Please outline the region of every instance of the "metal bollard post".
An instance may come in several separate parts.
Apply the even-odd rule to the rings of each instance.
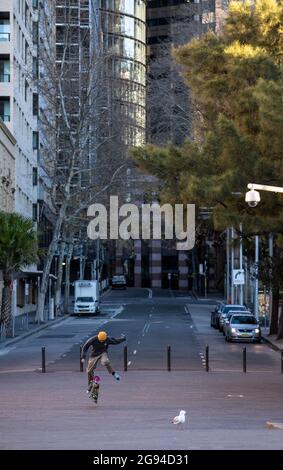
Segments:
[[[246,347],[244,347],[243,350],[243,372],[246,373],[247,371],[247,358]]]
[[[46,348],[44,347],[42,347],[42,373],[46,373]]]
[[[209,372],[209,347],[207,344],[206,349],[206,372]]]
[[[283,352],[281,352],[281,372],[283,375]]]
[[[169,373],[171,370],[171,346],[168,345],[167,348],[167,369]]]
[[[127,372],[128,368],[128,355],[127,346],[124,346],[124,371]]]
[[[80,347],[80,372],[83,372],[84,370],[84,365],[81,359],[82,353],[82,347]]]

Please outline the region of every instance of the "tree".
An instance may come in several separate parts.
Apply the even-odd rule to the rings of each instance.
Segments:
[[[14,274],[22,268],[37,261],[37,232],[34,230],[32,221],[14,213],[8,213],[0,212],[0,269],[3,275],[4,286],[2,294],[1,315],[1,336],[5,337],[11,333],[12,319],[12,284]]]
[[[115,183],[122,181],[121,171],[125,166],[125,161],[121,157],[123,145],[119,140],[125,122],[122,122],[116,108],[109,109],[108,104],[111,88],[111,84],[104,74],[107,63],[111,58],[111,54],[103,51],[99,43],[91,35],[96,33],[89,27],[79,28],[72,16],[73,12],[71,5],[67,0],[66,7],[57,12],[63,25],[55,33],[50,26],[56,24],[54,4],[41,10],[40,17],[39,78],[34,82],[40,97],[40,105],[39,124],[41,143],[39,167],[43,189],[55,220],[52,239],[45,256],[37,309],[37,320],[42,321],[51,264],[59,244],[62,240],[62,230],[64,225],[69,237],[76,237],[78,228],[86,230],[86,214],[87,208],[92,204]],[[111,122],[116,124],[109,126],[109,115],[111,111]],[[59,45],[55,44],[56,34]],[[94,42],[98,47],[92,48]],[[63,262],[62,255],[58,261]],[[57,292],[61,289],[57,284]],[[57,293],[57,308],[59,302]]]
[[[162,179],[161,197],[164,202],[176,201],[186,203],[190,202],[200,206],[213,207],[214,228],[222,230],[230,226],[243,224],[245,236],[283,232],[283,198],[279,195],[263,192],[261,204],[255,210],[248,207],[244,200],[247,184],[251,182],[282,186],[283,174],[283,135],[282,131],[283,115],[282,103],[283,97],[283,84],[282,65],[283,47],[282,36],[283,4],[274,0],[257,0],[256,2],[242,1],[231,2],[223,33],[219,36],[210,32],[174,50],[174,58],[181,67],[186,83],[190,88],[193,106],[197,109],[193,121],[192,138],[179,148],[170,144],[165,148],[148,146],[134,151],[134,156],[141,168]]]

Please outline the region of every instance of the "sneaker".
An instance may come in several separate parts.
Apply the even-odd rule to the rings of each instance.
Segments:
[[[121,377],[119,376],[120,375],[115,372],[113,375],[117,381],[119,381]]]

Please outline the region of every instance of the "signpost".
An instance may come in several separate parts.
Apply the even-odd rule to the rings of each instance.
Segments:
[[[245,273],[244,269],[233,269],[233,285],[236,286],[240,286],[245,284]]]

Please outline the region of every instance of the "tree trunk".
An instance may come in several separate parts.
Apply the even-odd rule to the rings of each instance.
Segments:
[[[64,313],[67,314],[69,313],[69,304],[70,284],[70,265],[72,257],[73,251],[73,244],[70,244],[69,246],[67,260],[66,258],[65,278],[65,283],[64,302]]]
[[[270,327],[270,335],[274,335],[278,333],[278,321],[279,301],[279,288],[277,287],[273,289],[273,296],[272,309]]]
[[[60,254],[58,262],[57,279],[56,283],[55,304],[55,309],[56,315],[62,314],[61,309],[61,292],[63,273],[63,266],[65,251],[66,244],[64,239],[60,245]]]
[[[283,315],[282,306],[281,308],[280,316],[279,320],[278,333],[277,339],[283,339]]]
[[[40,289],[39,293],[38,298],[37,312],[35,320],[39,322],[44,322],[44,309],[46,293],[48,288],[48,283],[51,266],[54,255],[58,244],[60,233],[66,210],[66,203],[61,205],[59,213],[56,222],[53,233],[53,237],[48,249],[48,250],[44,264],[43,272]]]
[[[8,280],[4,281],[4,287],[2,293],[1,317],[1,337],[5,339],[7,337],[11,336],[12,328],[12,291],[9,286],[7,281]]]

